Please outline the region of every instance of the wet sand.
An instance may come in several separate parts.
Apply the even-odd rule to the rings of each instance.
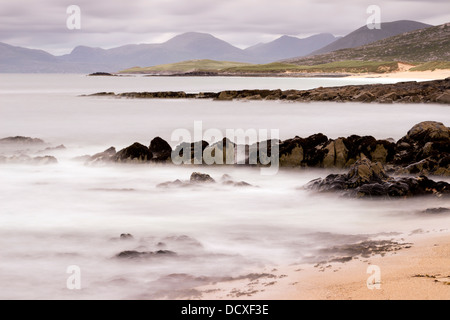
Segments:
[[[262,276],[256,279],[244,279],[219,283],[198,288],[202,293],[201,299],[256,299],[279,300],[305,300],[310,299],[329,300],[392,300],[446,300],[450,299],[450,230],[436,230],[435,231],[416,234],[404,238],[405,246],[399,250],[394,250],[364,258],[360,256],[356,257],[346,262],[328,262],[323,264],[293,265],[260,270]],[[368,266],[378,266],[380,271],[379,289],[377,289],[377,277],[372,277],[368,287],[368,280],[374,273],[368,273]]]

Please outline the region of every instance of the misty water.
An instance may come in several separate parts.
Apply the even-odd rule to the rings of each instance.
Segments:
[[[386,200],[355,200],[332,195],[317,195],[301,188],[309,181],[336,171],[293,169],[280,170],[276,175],[263,176],[259,169],[236,166],[183,166],[148,164],[135,165],[127,164],[88,166],[74,158],[103,151],[111,146],[121,149],[137,141],[147,146],[154,137],[160,136],[174,147],[178,142],[170,140],[172,131],[182,127],[192,132],[194,121],[202,121],[204,129],[279,129],[280,140],[322,132],[331,138],[356,134],[399,140],[416,123],[427,120],[442,121],[448,126],[448,106],[428,104],[293,103],[274,101],[147,100],[79,96],[96,92],[167,91],[203,92],[237,89],[307,89],[322,86],[395,82],[391,79],[208,78],[149,77],[87,77],[83,75],[4,75],[0,76],[0,138],[19,135],[43,139],[47,145],[34,146],[22,145],[4,147],[0,153],[7,156],[22,154],[33,156],[54,155],[59,163],[50,165],[0,164],[0,298],[100,299],[111,298],[127,299],[174,298],[196,295],[189,289],[209,282],[249,274],[267,267],[317,261],[320,249],[368,239],[406,238],[415,230],[438,231],[449,227],[450,218],[445,216],[426,216],[419,212],[428,208],[449,207],[449,200],[437,198]],[[158,188],[157,184],[178,179],[187,181],[194,170],[210,174],[218,183],[178,188]],[[171,250],[177,255],[157,255],[144,259],[119,259],[115,255],[127,250],[146,251]],[[68,266],[74,265],[81,269],[82,290],[67,290]],[[251,187],[236,187],[219,183],[224,174],[236,181],[246,181]],[[133,239],[125,240],[118,238],[123,233],[132,233]],[[67,148],[60,150],[43,150],[62,144]]]

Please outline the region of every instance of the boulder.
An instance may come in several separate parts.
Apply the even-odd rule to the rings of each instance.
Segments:
[[[137,142],[132,145],[119,151],[113,158],[114,161],[119,162],[146,162],[152,159],[152,154],[149,149],[145,146]]]
[[[193,183],[215,183],[215,181],[210,175],[202,173],[197,172],[193,172],[190,177],[190,182]]]
[[[151,152],[152,156],[152,160],[159,161],[165,161],[171,158],[172,149],[171,147],[166,141],[159,137],[155,137],[151,142],[149,148],[150,153]]]
[[[446,127],[443,123],[434,121],[425,121],[420,123],[413,126],[408,132],[406,136],[407,139],[421,143],[424,146],[426,142],[435,141],[448,141],[450,138],[450,128]]]

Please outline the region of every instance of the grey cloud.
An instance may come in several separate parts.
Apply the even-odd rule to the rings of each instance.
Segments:
[[[68,52],[78,44],[101,47],[110,47],[129,43],[158,42],[170,35],[191,31],[212,33],[235,45],[249,46],[261,41],[269,41],[283,34],[294,35],[310,35],[323,32],[330,32],[336,35],[344,35],[365,24],[368,15],[366,9],[368,5],[376,4],[381,7],[382,21],[415,20],[432,24],[440,24],[450,21],[448,0],[397,0],[393,1],[383,0],[347,0],[341,1],[321,0],[151,0],[107,1],[77,0],[41,0],[37,1],[21,0],[0,0],[0,41],[22,46],[46,49],[55,52]],[[80,5],[82,15],[82,30],[68,31],[65,25],[67,17],[66,8],[72,4]]]

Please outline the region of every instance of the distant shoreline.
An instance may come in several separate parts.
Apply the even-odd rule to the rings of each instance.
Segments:
[[[416,71],[398,71],[382,73],[344,73],[336,72],[328,73],[316,72],[298,73],[292,72],[270,73],[232,73],[210,72],[182,72],[178,73],[174,72],[160,73],[122,73],[112,74],[109,76],[114,76],[118,75],[123,76],[163,77],[254,77],[263,78],[267,77],[284,78],[360,78],[375,78],[386,79],[384,78],[399,79],[442,80],[450,77],[450,69],[436,69],[438,70]]]
[[[117,98],[160,99],[209,99],[226,101],[239,100],[277,100],[303,102],[321,101],[340,102],[390,103],[435,103],[450,104],[450,96],[448,92],[450,88],[450,77],[443,80],[422,81],[420,82],[412,81],[387,84],[349,85],[344,86],[328,87],[323,87],[307,90],[231,90],[216,92],[209,92],[187,93],[183,91],[129,92],[120,93],[108,92],[100,92],[88,95],[86,96],[105,96]]]

